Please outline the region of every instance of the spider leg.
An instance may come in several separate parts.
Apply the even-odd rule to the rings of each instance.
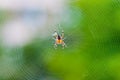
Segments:
[[[62,32],[61,37],[64,38],[64,31],[62,29]]]
[[[63,50],[66,46],[67,47],[64,41],[63,40],[62,44]]]
[[[56,50],[57,48],[57,44],[55,42],[54,47]]]

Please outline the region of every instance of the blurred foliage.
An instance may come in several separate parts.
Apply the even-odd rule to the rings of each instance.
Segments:
[[[0,80],[120,80],[120,48],[120,1],[118,0],[78,0],[72,1],[70,0],[69,6],[71,11],[69,13],[72,20],[66,21],[70,23],[66,23],[65,21],[61,22],[63,28],[64,26],[66,33],[66,37],[67,39],[65,41],[68,46],[66,49],[62,49],[59,46],[57,50],[53,48],[51,36],[50,37],[43,40],[38,39],[34,41],[30,44],[21,48],[12,48],[8,49],[1,47],[0,50]],[[4,14],[0,13],[0,17],[1,16]],[[2,17],[0,21],[3,21]]]

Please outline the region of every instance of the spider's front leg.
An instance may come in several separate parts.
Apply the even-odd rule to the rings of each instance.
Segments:
[[[61,37],[64,38],[64,31],[62,29],[62,32]]]

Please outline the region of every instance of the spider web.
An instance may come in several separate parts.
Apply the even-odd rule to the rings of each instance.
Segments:
[[[39,45],[38,47],[36,43],[36,46],[31,44],[30,46],[29,44],[27,48],[26,47],[22,47],[10,48],[11,49],[7,48],[6,50],[8,50],[4,52],[4,55],[6,58],[11,58],[9,59],[8,60],[9,61],[6,61],[7,59],[4,59],[7,63],[8,62],[10,63],[3,64],[6,66],[6,70],[4,70],[5,73],[9,73],[3,76],[7,77],[4,79],[3,77],[3,80],[4,80],[10,77],[11,79],[8,80],[47,80],[48,77],[48,80],[60,80],[55,78],[57,77],[52,76],[55,74],[53,74],[48,72],[44,67],[44,62],[43,62],[39,60],[37,61],[39,62],[34,62],[38,60],[34,60],[36,56],[34,56],[36,53],[37,50],[38,52],[43,50],[43,54],[40,55],[42,60],[42,56],[47,55],[48,60],[54,56],[53,52],[54,53],[57,54],[57,50],[55,50],[53,46],[54,44],[54,40],[52,39],[52,35],[55,29],[56,27],[56,29],[59,33],[63,30],[64,30],[65,36],[65,42],[67,46],[66,50],[67,49],[71,50],[69,49],[73,48],[74,45],[78,45],[80,43],[78,39],[78,41],[75,41],[77,39],[74,39],[75,33],[75,32],[78,31],[79,22],[78,24],[76,23],[72,23],[72,27],[62,27],[62,25],[65,25],[61,23],[57,24],[51,26],[53,27],[47,28],[50,30],[48,30],[50,34],[50,35],[47,39],[47,40],[43,41],[44,44],[40,43],[43,45],[45,45],[45,47],[41,47],[43,48],[39,50]],[[79,17],[81,16],[81,11],[80,13],[79,8],[72,6],[72,10],[70,7],[69,11],[72,13],[67,12],[67,16],[68,14],[71,20],[71,14],[76,16]],[[73,1],[71,0],[67,3],[71,2],[70,3],[74,2],[78,2],[80,0],[75,0]],[[66,19],[66,16],[63,15],[63,20]],[[66,51],[62,49],[58,49],[58,51],[63,50],[61,51]],[[68,23],[64,22],[66,24],[69,24],[70,22],[69,20]],[[26,54],[25,52],[26,51],[30,54]],[[24,77],[19,77],[20,75],[23,76],[24,74]],[[71,39],[72,41],[73,39],[74,43],[72,43]],[[73,29],[74,30],[70,30],[69,28]],[[28,49],[30,49],[31,51],[27,50]],[[44,52],[44,51],[46,51],[45,55]],[[32,50],[33,50],[32,54],[31,52]],[[0,70],[2,69],[0,66]],[[39,42],[38,43],[40,46]],[[44,42],[46,41],[46,43]],[[1,72],[0,74],[1,76]],[[14,68],[16,69],[13,69]]]

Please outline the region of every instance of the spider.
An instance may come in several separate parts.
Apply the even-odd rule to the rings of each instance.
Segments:
[[[57,33],[59,32],[55,31],[53,35],[54,41],[55,39],[54,48],[57,49],[57,45],[62,45],[63,50],[66,46],[66,45],[64,41],[64,32],[63,30],[61,35]]]

